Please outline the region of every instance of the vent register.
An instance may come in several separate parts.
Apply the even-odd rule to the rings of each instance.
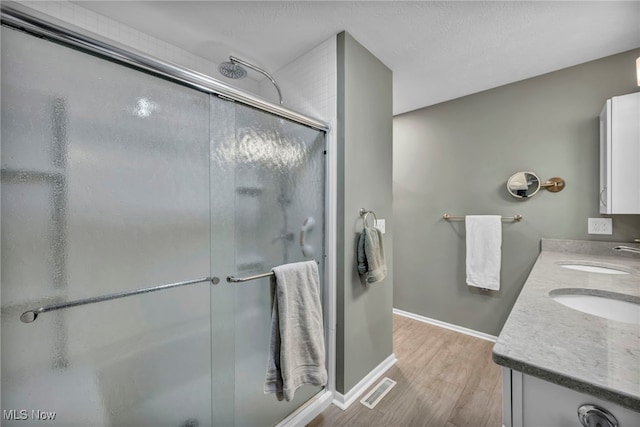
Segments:
[[[396,385],[396,381],[390,379],[385,377],[360,401],[363,405],[371,409],[373,409],[382,399],[385,396],[389,393],[392,388]]]

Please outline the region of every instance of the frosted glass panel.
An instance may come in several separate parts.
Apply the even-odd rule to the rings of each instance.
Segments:
[[[234,227],[236,215],[234,205],[235,171],[235,103],[222,100],[215,96],[211,96],[211,195],[211,270],[219,273],[224,277],[234,274],[235,269],[234,248],[235,234]],[[235,288],[225,283],[214,288],[211,295],[212,347],[212,418],[214,426],[235,426],[234,422],[235,378]]]
[[[243,106],[239,104],[236,108],[235,131],[235,149],[233,153],[235,160],[235,258],[237,275],[246,276],[270,271],[272,267],[286,263],[315,259],[321,262],[318,270],[323,271],[324,233],[324,133]],[[263,394],[271,314],[270,285],[269,278],[252,281],[236,286],[235,325],[236,330],[235,343],[235,421],[238,426],[263,426],[276,424],[322,389],[318,387],[304,386],[296,391],[295,398],[292,402],[278,402],[275,396]],[[300,234],[306,222],[304,237]]]
[[[33,409],[56,413],[55,419],[45,424],[64,426],[154,426],[211,425],[211,359],[210,286],[206,283],[41,314],[34,323],[20,323],[20,312],[44,305],[203,277],[210,276],[209,157],[209,97],[204,94],[10,29],[2,28],[2,409],[26,410],[31,421]],[[13,420],[3,420],[3,425],[28,425],[17,411]]]
[[[278,402],[275,396],[263,394],[271,312],[269,280],[264,279],[233,286],[223,282],[227,275],[243,276],[266,272],[278,264],[317,259],[323,285],[324,258],[325,142],[322,132],[7,28],[2,28],[1,301],[3,426],[40,424],[34,419],[40,410],[50,426],[161,426],[184,427],[225,426],[275,426],[322,389],[308,386],[298,389],[293,402]],[[21,323],[20,314],[44,306],[214,275],[224,280],[217,287],[203,283],[40,314],[34,323]]]

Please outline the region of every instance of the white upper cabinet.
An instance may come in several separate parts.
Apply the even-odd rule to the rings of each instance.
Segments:
[[[614,97],[608,100],[600,115],[600,214],[640,214],[640,92]]]

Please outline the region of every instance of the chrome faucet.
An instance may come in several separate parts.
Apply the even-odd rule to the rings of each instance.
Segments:
[[[617,247],[613,247],[612,250],[619,251],[632,252],[630,253],[640,254],[640,248],[636,248],[627,246],[615,246]]]

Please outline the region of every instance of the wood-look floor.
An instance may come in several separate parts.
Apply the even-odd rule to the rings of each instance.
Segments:
[[[345,412],[332,405],[311,422],[307,427],[334,426],[375,426],[484,427],[501,427],[501,370],[491,359],[492,342],[487,341],[403,317],[394,314],[393,342],[397,363],[383,375],[397,381],[396,385],[378,404],[374,409],[369,409],[356,400]]]

